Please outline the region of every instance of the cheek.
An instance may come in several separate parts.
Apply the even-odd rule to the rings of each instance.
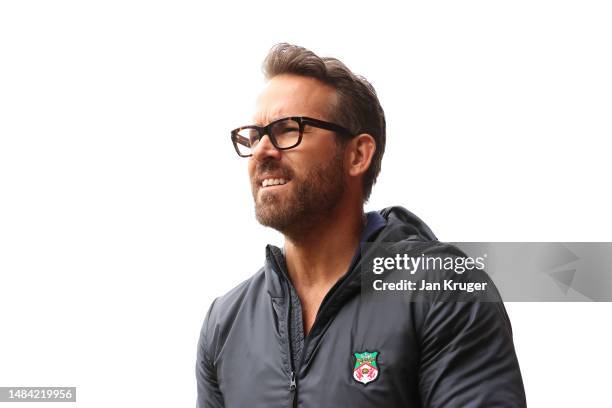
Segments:
[[[248,167],[248,173],[251,178],[254,174],[256,166],[253,159],[251,158],[249,158],[248,164],[247,169]]]

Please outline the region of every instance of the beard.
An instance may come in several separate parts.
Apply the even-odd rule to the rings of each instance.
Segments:
[[[257,174],[267,170],[279,171],[290,180],[290,189],[283,200],[276,192],[264,192],[258,196],[258,191],[262,187],[255,182],[252,183],[252,190],[255,203],[255,211],[258,222],[265,226],[271,227],[287,236],[297,237],[301,233],[322,222],[331,215],[345,192],[343,154],[342,149],[337,149],[335,156],[324,164],[312,168],[301,177],[283,168],[276,162],[269,161],[261,163],[261,170],[258,165]]]

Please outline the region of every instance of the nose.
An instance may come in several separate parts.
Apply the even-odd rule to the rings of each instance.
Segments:
[[[279,159],[281,155],[281,151],[276,148],[272,143],[268,135],[264,135],[259,141],[252,151],[252,157],[259,161],[269,158]]]

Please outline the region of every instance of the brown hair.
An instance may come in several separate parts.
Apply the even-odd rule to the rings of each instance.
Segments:
[[[363,178],[363,201],[367,201],[381,168],[381,163],[386,141],[386,123],[384,113],[373,86],[363,77],[355,74],[347,68],[345,64],[335,58],[326,57],[322,58],[306,48],[285,43],[281,43],[272,47],[263,63],[263,69],[266,80],[281,74],[292,74],[315,78],[335,88],[338,96],[338,106],[332,108],[333,119],[356,135],[364,133],[370,134],[374,138],[376,145],[376,149],[370,165]]]

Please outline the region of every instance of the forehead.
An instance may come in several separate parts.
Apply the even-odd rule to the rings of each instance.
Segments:
[[[282,117],[295,116],[307,116],[325,120],[329,120],[330,110],[335,106],[337,94],[334,88],[314,78],[288,74],[283,74],[271,78],[267,83],[257,99],[254,120],[257,124],[264,125]]]

